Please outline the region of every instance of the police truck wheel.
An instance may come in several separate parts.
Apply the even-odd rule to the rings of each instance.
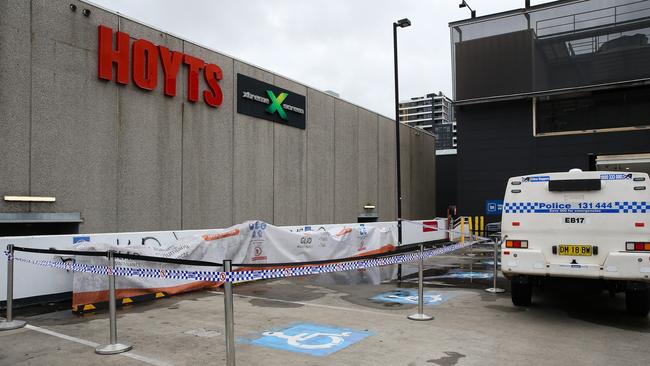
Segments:
[[[626,310],[630,315],[642,317],[646,317],[650,311],[650,294],[647,288],[643,289],[628,290],[625,297],[626,301]]]
[[[532,301],[532,287],[530,283],[526,277],[515,277],[511,282],[511,297],[512,301],[515,306],[530,306]]]

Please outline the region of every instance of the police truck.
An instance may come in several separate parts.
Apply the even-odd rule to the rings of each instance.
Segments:
[[[625,292],[626,309],[631,315],[646,316],[650,309],[649,287],[650,279],[650,187],[648,173],[591,171],[585,172],[573,168],[570,172],[550,173],[513,177],[508,180],[504,201],[501,226],[501,238],[502,272],[511,282],[511,293],[513,305],[526,306],[531,304],[533,287],[542,284],[549,278],[565,279],[576,278],[598,281],[612,293]]]

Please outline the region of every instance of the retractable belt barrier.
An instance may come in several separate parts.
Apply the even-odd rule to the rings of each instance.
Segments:
[[[443,230],[417,221],[401,220],[434,230],[447,231],[451,239],[453,235],[460,234],[460,242],[443,241],[423,243],[400,246],[394,251],[364,256],[291,263],[247,263],[233,264],[231,260],[225,260],[221,263],[205,261],[126,254],[113,251],[82,251],[17,247],[10,244],[4,254],[8,257],[7,293],[7,317],[5,321],[0,321],[0,330],[16,329],[25,325],[24,321],[12,320],[13,286],[13,263],[20,262],[50,268],[109,276],[110,343],[98,346],[95,351],[100,354],[114,354],[128,351],[133,347],[129,344],[117,342],[116,291],[115,276],[124,276],[218,282],[224,283],[224,304],[226,324],[227,365],[234,365],[234,324],[232,284],[237,282],[321,274],[377,267],[419,261],[419,294],[418,313],[407,317],[413,320],[430,320],[434,318],[423,314],[423,263],[425,259],[450,253],[490,239],[470,234],[470,240],[466,241],[463,231],[452,230]],[[14,252],[79,256],[106,257],[109,265],[95,265],[64,261],[30,259],[16,256]],[[224,268],[217,271],[156,268],[137,268],[116,265],[115,259],[156,262],[180,265],[199,266]],[[450,244],[439,247],[430,246],[445,243]]]
[[[282,268],[274,268],[254,270],[216,271],[196,271],[176,269],[154,268],[134,268],[122,266],[105,266],[49,260],[36,260],[19,257],[5,250],[5,254],[11,260],[44,267],[103,275],[125,276],[149,278],[161,278],[219,282],[238,282],[265,279],[311,275],[377,267],[415,261],[449,253],[474,244],[474,242],[464,242],[421,251],[399,254],[389,253],[365,259],[360,259],[355,257],[316,262],[325,262],[321,264],[310,264],[313,262],[283,263],[271,263],[262,265],[266,267],[273,267],[282,266]],[[175,259],[172,263],[183,265],[202,265],[220,267],[222,264],[198,261]],[[163,258],[132,255],[127,259],[132,259],[170,263],[169,258]],[[79,252],[73,254],[77,255],[106,256],[108,252]],[[233,267],[246,267],[261,266],[260,264],[233,264]],[[62,251],[53,250],[39,250],[39,253],[58,254]],[[15,252],[26,251],[31,248],[13,247]],[[115,253],[115,258],[123,258],[123,254]],[[67,255],[72,255],[71,251],[65,251]],[[408,248],[417,249],[419,245]]]

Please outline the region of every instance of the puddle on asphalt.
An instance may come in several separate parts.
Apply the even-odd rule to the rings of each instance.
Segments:
[[[460,359],[466,357],[465,355],[457,352],[449,351],[448,352],[444,352],[445,354],[446,355],[442,357],[437,359],[433,359],[427,360],[427,363],[432,363],[441,366],[452,366],[457,364]]]
[[[276,299],[281,301],[253,298],[249,300],[251,305],[260,307],[295,308],[304,306],[296,303],[316,300],[331,292],[337,294],[341,299],[350,303],[368,308],[381,309],[405,309],[414,308],[417,304],[394,302],[385,302],[373,300],[379,293],[391,291],[397,288],[408,289],[417,289],[418,268],[417,263],[402,264],[402,281],[398,281],[398,266],[394,265],[358,270],[330,273],[318,275],[279,280],[269,287],[267,282],[252,283],[242,287],[237,293],[246,296]],[[465,254],[461,251],[452,256],[432,258],[425,262],[423,275],[427,289],[468,288],[484,289],[491,284],[493,272],[492,263],[492,253],[471,255],[468,250]]]

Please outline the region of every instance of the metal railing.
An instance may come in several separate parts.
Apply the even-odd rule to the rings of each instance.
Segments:
[[[640,0],[625,4],[618,5],[561,16],[543,19],[535,22],[535,31],[538,36],[548,36],[561,33],[570,33],[582,30],[586,28],[609,25],[617,25],[621,22],[627,22],[644,18],[650,17],[650,0]],[[630,9],[631,7],[641,4],[645,6],[637,9]],[[631,17],[632,14],[639,15],[636,17]]]

